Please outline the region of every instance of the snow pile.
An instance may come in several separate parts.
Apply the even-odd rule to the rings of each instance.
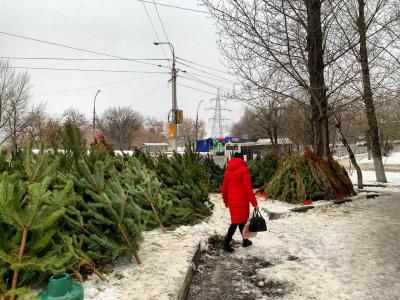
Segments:
[[[283,213],[287,212],[292,208],[296,207],[296,205],[281,201],[277,200],[269,199],[264,200],[261,198],[257,198],[259,203],[261,207],[264,207],[268,209],[268,211],[276,213]]]
[[[400,152],[392,152],[388,157],[384,157],[384,155],[382,158],[384,165],[400,165]],[[363,155],[365,156],[361,159],[359,161],[360,164],[371,164],[373,163],[372,159],[370,160],[368,160],[368,156],[367,155]]]

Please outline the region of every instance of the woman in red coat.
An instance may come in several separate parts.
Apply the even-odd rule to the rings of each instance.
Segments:
[[[253,191],[250,174],[246,164],[243,159],[243,153],[235,153],[234,158],[231,159],[228,164],[224,175],[224,179],[222,187],[222,195],[225,206],[229,208],[231,219],[231,224],[224,242],[224,249],[229,252],[235,251],[230,244],[230,243],[238,225],[241,233],[249,217],[249,204],[250,202],[255,209],[258,209],[258,204]],[[243,239],[243,247],[247,247],[251,245],[251,241],[247,239]]]

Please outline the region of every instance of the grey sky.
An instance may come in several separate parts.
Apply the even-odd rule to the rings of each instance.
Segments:
[[[13,0],[1,2],[0,31],[12,33],[127,58],[165,58],[161,47],[152,45],[156,38],[141,2],[134,0],[114,1],[108,0],[84,0],[78,1],[64,0],[42,1]],[[94,96],[98,88],[102,90],[98,97],[96,109],[100,114],[108,106],[128,105],[146,115],[165,119],[171,106],[171,86],[167,83],[171,74],[151,74],[29,70],[33,86],[32,93],[35,102],[45,102],[48,112],[54,115],[59,115],[69,107],[75,107],[91,117]],[[201,64],[216,68],[223,71],[228,71],[220,62],[221,57],[216,44],[216,29],[209,15],[158,6],[159,11],[169,39],[174,45],[177,56]],[[30,41],[0,34],[0,56],[29,57],[105,58],[102,56]],[[123,70],[154,72],[170,72],[168,69],[127,61],[58,61],[10,60],[11,66]],[[211,94],[201,92],[178,86],[178,106],[185,111],[186,116],[195,117],[197,104],[200,100],[214,98]],[[203,10],[195,0],[157,0],[156,2]],[[227,88],[232,88],[232,84],[197,76],[192,74],[208,75],[182,65],[177,66],[204,81]],[[154,5],[146,3],[147,8],[161,40],[165,39]],[[194,82],[178,77],[178,83],[214,93],[216,89],[198,82]],[[228,114],[232,122],[240,117],[242,109],[239,104],[226,103],[233,111]],[[205,102],[200,110],[200,118],[206,120],[211,116],[212,112],[204,110],[210,103]],[[231,80],[233,77],[194,65],[192,66]],[[168,66],[168,61],[146,61],[152,63],[157,63]],[[171,58],[170,50],[165,46],[165,53]],[[65,91],[84,88],[80,90],[65,92]],[[190,74],[180,73],[182,77]],[[154,91],[150,96],[143,97]]]

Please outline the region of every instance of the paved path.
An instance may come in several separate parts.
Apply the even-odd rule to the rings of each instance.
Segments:
[[[400,299],[400,193],[391,193],[391,195],[372,199],[362,200],[322,211],[315,211],[269,222],[269,233],[260,234],[253,240],[254,244],[249,250],[238,246],[232,255],[210,253],[210,260],[205,256],[194,285],[189,299],[303,299],[378,299],[389,300]],[[241,238],[236,236],[237,241]]]

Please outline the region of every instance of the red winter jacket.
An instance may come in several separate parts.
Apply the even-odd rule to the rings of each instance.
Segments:
[[[237,158],[232,158],[228,164],[224,175],[224,179],[222,187],[222,194],[224,203],[229,207],[231,218],[231,224],[242,224],[246,223],[249,216],[249,201],[256,208],[258,204],[253,191],[250,174],[243,159]]]

